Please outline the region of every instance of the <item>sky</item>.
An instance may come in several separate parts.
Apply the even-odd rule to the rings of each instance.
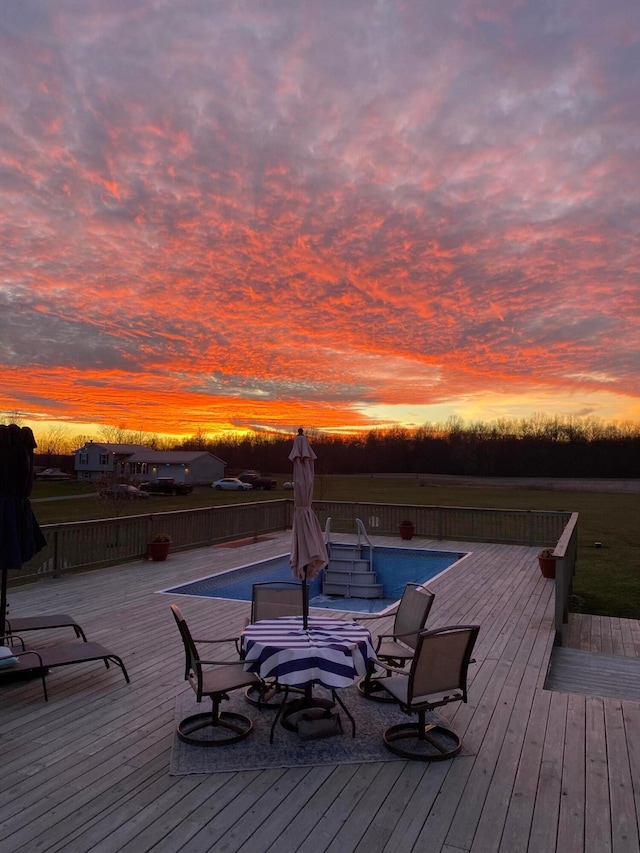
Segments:
[[[243,430],[293,431],[299,426],[334,432],[443,422],[452,416],[473,422],[546,414],[617,421],[640,420],[640,5],[637,0],[258,0],[4,0],[0,5],[0,412],[18,415],[36,431],[57,424],[86,435],[103,424],[173,436]]]

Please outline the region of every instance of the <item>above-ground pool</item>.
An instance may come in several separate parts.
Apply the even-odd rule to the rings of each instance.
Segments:
[[[383,598],[377,599],[346,598],[323,595],[321,575],[309,584],[310,607],[328,609],[378,613],[397,603],[405,587],[408,581],[424,584],[446,571],[467,554],[458,552],[408,549],[389,547],[374,547],[372,567],[383,587]],[[288,553],[276,557],[162,590],[166,594],[251,601],[253,583],[269,581],[291,581],[292,577]]]

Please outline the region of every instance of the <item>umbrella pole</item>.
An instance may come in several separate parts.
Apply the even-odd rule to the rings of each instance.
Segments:
[[[7,578],[8,570],[4,567],[1,571],[1,581],[0,604],[0,617],[2,620],[0,630],[0,639],[5,636],[6,627],[7,595]]]
[[[302,604],[303,626],[303,630],[308,630],[309,603],[309,589],[307,579],[307,566],[304,565],[302,583]]]

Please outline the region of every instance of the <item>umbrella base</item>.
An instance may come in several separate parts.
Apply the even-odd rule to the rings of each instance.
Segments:
[[[312,709],[319,709],[323,711],[332,711],[335,707],[335,702],[332,700],[304,695],[306,696],[286,703],[281,714],[281,723],[282,727],[290,731],[297,731],[299,719],[303,717],[305,713]]]
[[[352,731],[352,737],[356,737],[356,729],[355,720],[344,703],[339,697],[335,689],[331,690],[331,699],[313,696],[311,687],[307,687],[303,698],[283,703],[277,712],[272,724],[270,732],[270,743],[273,743],[275,729],[278,722],[287,730],[296,732],[302,735],[302,729],[298,729],[298,724],[308,725],[309,719],[325,720],[339,716],[334,711],[336,704],[340,705],[351,723]],[[332,734],[342,733],[342,728],[338,718],[335,731],[323,732],[321,736]],[[286,692],[290,688],[285,688]]]

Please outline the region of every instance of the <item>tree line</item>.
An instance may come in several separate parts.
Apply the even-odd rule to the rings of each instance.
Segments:
[[[355,435],[331,435],[310,427],[306,431],[318,455],[317,472],[326,474],[379,473],[422,473],[485,476],[640,478],[640,422],[606,423],[595,418],[551,417],[539,414],[527,418],[468,423],[454,416],[443,424],[428,424],[416,429],[378,429]],[[105,426],[100,429],[97,437],[84,436],[71,440],[64,428],[53,428],[38,435],[38,457],[48,464],[56,464],[90,438],[111,443],[135,443],[159,450],[208,450],[226,462],[228,473],[252,468],[267,473],[284,473],[292,468],[288,457],[295,434],[254,433],[225,437],[210,436],[202,429],[185,440],[170,440],[145,432]]]
[[[606,424],[594,419],[547,417],[537,415],[531,418],[483,423],[465,424],[461,419],[452,418],[443,425],[429,425],[413,430],[398,428],[370,431],[364,434],[349,436],[328,435],[313,429],[305,430],[318,456],[316,472],[329,474],[376,473],[422,473],[485,476],[640,478],[640,423]],[[255,468],[264,472],[285,472],[291,467],[288,457],[294,436],[258,434],[209,441],[200,434],[180,443],[184,449],[207,449],[224,460],[229,470]]]

